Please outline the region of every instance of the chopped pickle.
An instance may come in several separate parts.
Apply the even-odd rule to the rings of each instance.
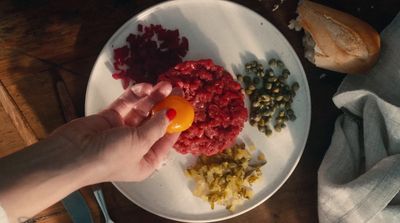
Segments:
[[[246,199],[250,199],[253,194],[252,185],[262,176],[261,167],[266,164],[265,155],[259,151],[256,161],[252,161],[252,153],[255,149],[253,144],[248,150],[244,143],[238,143],[220,153],[212,156],[200,156],[194,166],[193,166],[184,171],[186,175],[195,181],[195,187],[193,191],[194,195],[201,198],[209,203],[213,210],[216,204],[225,206],[227,210],[234,211],[237,205],[238,205]]]

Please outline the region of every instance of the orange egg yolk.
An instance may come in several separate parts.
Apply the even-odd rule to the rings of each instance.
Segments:
[[[171,121],[167,129],[167,133],[175,133],[184,131],[188,129],[192,125],[194,118],[194,109],[190,102],[180,96],[171,95],[167,97],[155,105],[152,109],[153,113],[163,110],[173,109],[176,111],[176,115]]]

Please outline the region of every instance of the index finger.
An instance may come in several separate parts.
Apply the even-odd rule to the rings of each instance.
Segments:
[[[171,83],[162,81],[158,83],[158,84],[154,86],[152,92],[148,95],[142,98],[135,102],[131,110],[124,120],[126,124],[132,127],[136,127],[137,126],[144,120],[148,117],[149,113],[156,103],[157,103],[166,97],[171,93],[172,89]]]
[[[122,95],[113,102],[108,108],[109,109],[113,110],[119,114],[122,118],[126,116],[130,111],[133,107],[136,102],[142,98],[148,95],[152,92],[153,88],[151,84],[147,83],[142,83],[134,85],[126,90],[125,91]]]
[[[120,126],[123,122],[124,118],[129,112],[132,108],[135,102],[139,100],[144,97],[150,93],[152,89],[152,85],[147,83],[142,83],[133,86],[125,90],[125,92],[118,98],[107,108],[100,112],[99,111],[98,116],[104,120],[98,123],[103,123],[100,129],[105,129]],[[90,120],[92,119],[87,119]]]

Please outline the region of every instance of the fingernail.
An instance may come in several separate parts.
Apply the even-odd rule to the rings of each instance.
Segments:
[[[168,109],[166,112],[166,116],[169,120],[170,121],[171,121],[175,118],[176,114],[176,110],[172,108]]]

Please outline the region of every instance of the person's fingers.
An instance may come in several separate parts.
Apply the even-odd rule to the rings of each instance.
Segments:
[[[88,122],[92,123],[97,129],[95,130],[101,131],[106,129],[120,126],[124,123],[122,118],[127,115],[132,108],[135,102],[146,96],[150,94],[153,88],[151,84],[146,83],[142,83],[133,86],[125,90],[123,94],[118,98],[107,108],[99,113],[99,114],[94,116],[94,118],[88,118]]]
[[[180,88],[173,88],[170,95],[182,96],[183,98],[184,94],[184,93],[182,89]]]
[[[121,126],[123,125],[123,121],[120,115],[114,110],[108,109],[109,110],[105,110],[100,113],[96,115],[89,116],[85,118],[85,123],[88,123],[84,126],[89,129],[93,132],[99,132],[108,129]],[[82,126],[79,127],[82,128]]]
[[[134,103],[133,107],[125,118],[124,120],[126,125],[128,125],[132,127],[136,127],[137,126],[144,120],[148,117],[149,113],[156,103],[157,103],[166,97],[171,93],[172,89],[171,83],[162,81],[158,83],[158,84],[154,86],[152,92],[148,95],[140,99]]]
[[[140,146],[139,147],[139,151],[138,151],[142,156],[148,152],[155,142],[157,142],[161,137],[165,135],[167,127],[168,126],[170,122],[166,116],[166,114],[165,110],[158,112],[149,119],[147,120],[142,124],[134,129],[135,132],[134,132],[137,142]]]
[[[149,95],[152,91],[153,90],[153,86],[151,84],[147,83],[141,83],[139,84],[133,85],[133,86],[125,90],[123,94],[112,103],[106,110],[113,110],[117,112],[122,118],[126,116],[131,110],[134,106],[135,103],[142,98]]]
[[[143,97],[148,95],[152,92],[153,88],[153,86],[151,84],[147,83],[138,83],[140,84],[136,84],[131,87],[131,91],[134,92],[132,93],[139,97]]]
[[[141,123],[148,115],[149,112],[154,105],[154,104],[158,102],[170,94],[172,89],[171,84],[167,82],[159,82],[154,88],[152,85],[147,83],[143,83],[137,84],[128,89],[116,100],[112,103],[109,107],[98,114],[101,121],[98,125],[100,131],[108,128],[117,127],[124,123],[130,126],[134,127]]]
[[[160,168],[163,163],[166,159],[169,151],[175,143],[177,140],[180,134],[179,133],[175,133],[173,134],[167,134],[165,135],[155,143],[149,151],[144,155],[143,160],[142,162],[146,162],[148,164],[141,164],[146,168],[151,170],[148,171],[152,172],[155,168],[156,169]]]
[[[146,114],[147,117],[149,111],[152,109],[155,104],[156,103],[160,101],[166,97],[170,94],[172,90],[172,86],[169,82],[165,82],[163,81],[154,86],[152,92],[148,96],[144,97],[136,102],[134,105],[134,110],[135,110],[140,113]]]

